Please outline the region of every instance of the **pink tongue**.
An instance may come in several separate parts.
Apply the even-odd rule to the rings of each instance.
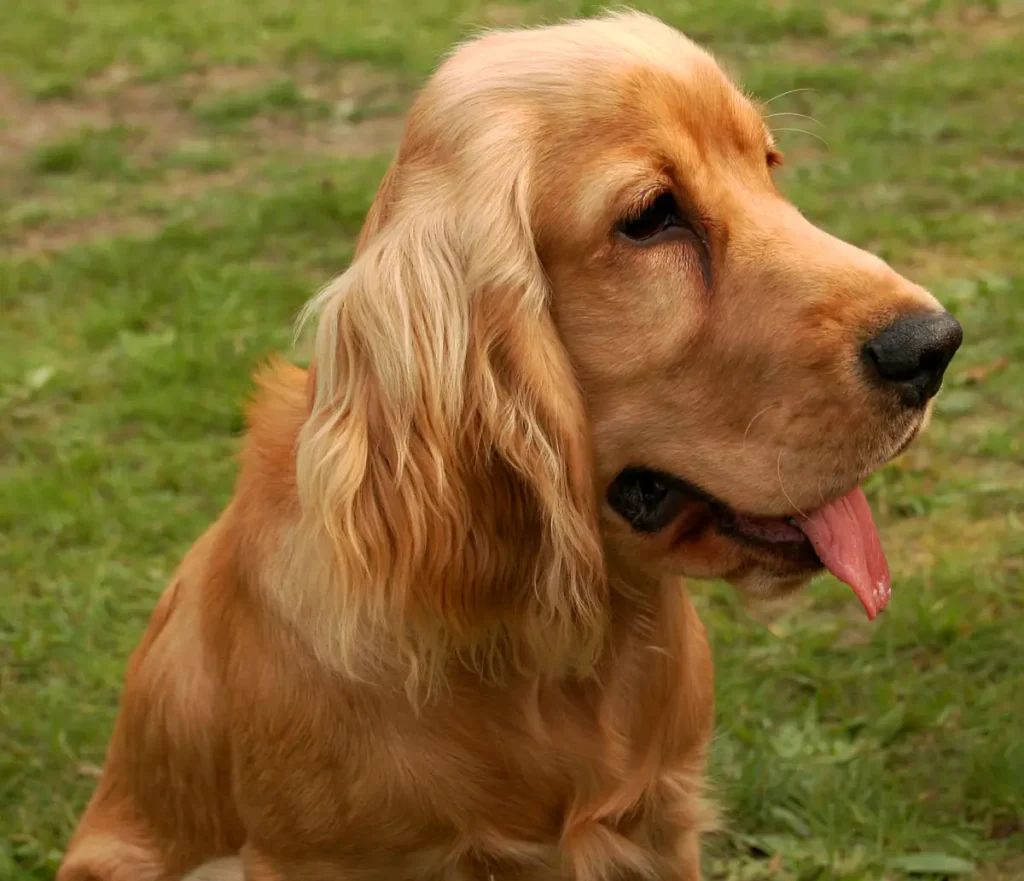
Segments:
[[[797,519],[797,524],[811,542],[820,560],[837,578],[851,586],[866,610],[870,621],[888,604],[891,592],[891,576],[865,494],[858,487],[845,496],[832,502],[813,513],[810,517]]]

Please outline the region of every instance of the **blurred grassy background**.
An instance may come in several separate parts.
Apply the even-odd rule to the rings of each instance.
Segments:
[[[6,0],[0,32],[0,879],[50,879],[71,826],[94,784],[116,706],[125,661],[176,561],[230,496],[249,371],[263,355],[289,347],[292,319],[309,293],[346,265],[362,218],[400,131],[402,110],[442,50],[480,26],[532,23],[599,11],[588,2],[221,0],[159,4],[109,0]],[[1024,653],[1024,317],[1024,22],[1020,3],[925,0],[654,0],[641,5],[711,46],[752,92],[795,116],[775,118],[787,160],[781,184],[806,214],[833,232],[874,250],[935,291],[964,324],[966,336],[926,439],[871,482],[870,491],[894,569],[895,599],[877,624],[869,626],[846,588],[823,580],[787,608],[751,614],[725,587],[698,587],[717,653],[719,708],[714,774],[731,824],[710,843],[707,870],[711,879],[871,879],[965,875],[985,879],[1024,879]]]

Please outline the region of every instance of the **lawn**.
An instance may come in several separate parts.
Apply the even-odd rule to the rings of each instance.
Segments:
[[[267,354],[290,347],[293,320],[307,296],[346,265],[363,216],[396,142],[409,97],[448,45],[482,25],[536,22],[597,11],[597,4],[559,0],[501,4],[458,0],[232,0],[141,3],[124,0],[5,0],[0,37],[0,880],[49,879],[97,774],[116,708],[125,661],[178,559],[230,496],[250,371]],[[708,846],[707,877],[723,881],[972,877],[992,881],[1024,878],[1024,221],[1024,21],[1019,3],[924,0],[663,0],[642,4],[712,47],[755,95],[769,99],[787,162],[781,185],[808,216],[930,286],[965,326],[965,338],[925,440],[872,480],[869,489],[894,571],[893,604],[870,625],[847,589],[825,579],[783,608],[748,608],[724,585],[693,585],[715,642],[719,722],[712,770],[729,823]]]

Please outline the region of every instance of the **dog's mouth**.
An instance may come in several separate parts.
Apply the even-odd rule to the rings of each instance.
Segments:
[[[787,571],[812,571],[825,567],[853,589],[871,620],[887,605],[891,591],[890,572],[864,491],[858,487],[813,511],[778,517],[768,517],[738,512],[724,502],[683,479],[647,468],[627,468],[616,477],[606,493],[610,506],[637,532],[652,535],[672,529],[674,545],[695,541],[710,529],[757,552],[758,557],[770,556],[786,566]]]

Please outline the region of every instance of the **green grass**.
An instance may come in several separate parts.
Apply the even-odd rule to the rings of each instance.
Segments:
[[[330,107],[324,102],[306,97],[299,86],[292,79],[278,79],[261,85],[255,89],[231,91],[211,99],[197,101],[191,110],[197,119],[211,126],[231,126],[262,115],[283,114],[295,117],[323,117],[329,115]]]
[[[228,0],[166,4],[7,0],[0,43],[0,880],[48,879],[94,781],[115,711],[125,661],[178,558],[230,496],[250,370],[266,354],[289,347],[292,320],[310,292],[344,266],[394,141],[393,114],[447,46],[484,24],[534,22],[596,12],[598,3],[377,0],[374,4]],[[779,132],[788,157],[782,185],[812,220],[882,255],[935,291],[963,322],[966,336],[926,439],[869,484],[896,576],[893,604],[874,626],[861,619],[847,590],[824,580],[764,624],[722,585],[698,588],[716,649],[719,722],[712,769],[730,823],[709,842],[708,877],[725,881],[932,878],[968,871],[989,880],[1023,878],[1024,770],[1024,489],[1024,114],[1019,6],[995,2],[664,0],[644,5],[704,41],[763,99],[797,88],[770,108],[817,118],[775,117],[779,128],[807,128],[829,145],[799,132]]]
[[[131,132],[120,126],[104,130],[84,129],[68,137],[43,145],[30,156],[29,170],[41,176],[54,175],[83,174],[95,178],[123,178],[131,176],[132,170],[126,154]]]

